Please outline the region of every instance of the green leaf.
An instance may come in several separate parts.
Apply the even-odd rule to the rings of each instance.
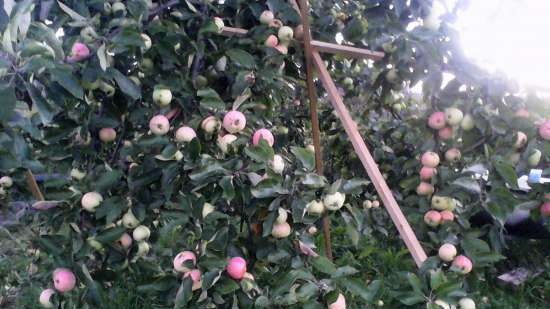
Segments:
[[[105,230],[99,233],[95,238],[98,241],[104,244],[111,244],[115,242],[117,240],[125,233],[126,229],[125,227],[121,226],[117,227],[116,227]]]
[[[121,171],[117,170],[112,170],[104,173],[97,179],[95,185],[97,190],[101,191],[109,189],[117,183],[118,183],[123,174]]]
[[[82,16],[76,12],[66,5],[59,1],[57,1],[60,8],[75,21],[86,21],[86,18]]]
[[[75,97],[81,99],[83,98],[84,94],[83,90],[78,81],[73,75],[72,71],[68,68],[64,68],[58,67],[60,68],[50,69],[52,80],[58,83]]]
[[[5,122],[10,119],[13,114],[16,103],[15,91],[14,87],[10,84],[11,85],[5,84],[0,84],[0,98],[2,98],[2,103],[0,103],[0,122]]]
[[[49,102],[41,95],[39,90],[31,84],[27,84],[26,86],[28,94],[31,99],[33,103],[33,107],[37,110],[40,117],[41,121],[44,125],[51,123],[54,116],[61,110],[56,106]]]
[[[192,281],[190,277],[188,277],[183,279],[181,284],[176,294],[175,302],[174,305],[174,309],[178,309],[187,308],[187,304],[192,294]]]
[[[109,68],[109,74],[110,72],[113,76],[119,87],[122,91],[133,99],[136,100],[140,98],[141,96],[141,91],[139,87],[127,77],[117,70],[113,68]]]
[[[266,142],[262,140],[263,141],[259,143],[260,144],[255,146],[253,145],[250,146],[245,148],[245,153],[252,159],[258,162],[261,162],[266,163],[271,160],[273,159],[275,153],[274,152],[273,148],[269,146]]]
[[[360,297],[367,302],[373,302],[378,294],[380,289],[382,286],[382,280],[375,280],[370,283],[366,288],[365,283],[353,278],[346,278],[338,281],[340,285],[344,287],[351,293]]]
[[[225,104],[216,91],[210,88],[205,88],[197,91],[197,97],[198,95],[201,99],[200,103],[202,107],[208,108],[214,110],[224,110],[225,108]]]
[[[315,153],[306,148],[298,147],[291,147],[291,151],[301,163],[306,170],[311,171],[314,169],[315,165]]]
[[[509,185],[514,188],[518,187],[517,186],[517,181],[518,177],[515,171],[514,166],[505,161],[500,159],[497,159],[493,161],[493,165],[498,173],[507,183]]]
[[[254,57],[249,53],[241,49],[231,49],[227,51],[226,50],[226,55],[236,64],[245,68],[252,69],[256,66],[255,62]]]
[[[335,272],[336,273],[332,274],[332,278],[346,277],[358,273],[358,270],[350,266],[345,266],[341,267],[338,267]]]
[[[233,176],[224,176],[220,181],[219,183],[223,190],[223,198],[230,202],[235,196],[235,189],[233,185]]]
[[[109,63],[107,60],[106,49],[105,44],[102,44],[98,49],[96,53],[98,58],[101,69],[104,71],[109,67]]]
[[[323,256],[319,256],[317,257],[312,259],[312,264],[314,268],[318,271],[329,275],[333,275],[335,274],[337,270],[334,264],[327,258]]]

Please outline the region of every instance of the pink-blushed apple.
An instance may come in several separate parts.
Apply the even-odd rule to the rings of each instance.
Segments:
[[[277,223],[273,224],[271,235],[276,238],[285,238],[289,236],[291,232],[291,228],[289,224],[286,222],[282,222],[284,223]]]
[[[438,226],[441,222],[441,215],[438,211],[432,210],[431,210],[427,212],[424,217],[424,222],[428,225],[432,227],[434,227]]]
[[[208,117],[204,119],[201,123],[201,128],[207,133],[211,134],[219,130],[220,126],[220,121],[214,116],[208,116]]]
[[[467,274],[472,271],[473,265],[471,261],[468,257],[467,257],[463,255],[460,255],[455,257],[452,263],[452,268],[462,274]]]
[[[428,126],[434,130],[438,130],[444,128],[446,124],[445,117],[445,113],[440,111],[439,112],[435,112],[430,115],[428,119]]]
[[[441,246],[438,251],[438,255],[441,260],[446,262],[450,262],[453,261],[456,256],[457,252],[457,251],[456,247],[452,244],[446,243]]]
[[[299,241],[299,248],[301,253],[307,256],[316,257],[320,256],[313,250],[313,246],[309,244]]]
[[[246,118],[245,116],[242,112],[234,110],[230,111],[224,116],[223,121],[223,126],[226,131],[232,134],[238,133],[243,130],[246,126]]]
[[[181,143],[185,142],[189,142],[197,136],[195,130],[192,128],[188,126],[182,126],[176,130],[175,137],[176,141]]]
[[[449,126],[448,126],[438,130],[438,137],[442,140],[448,140],[452,138],[453,136],[453,128]]]
[[[437,169],[432,167],[424,166],[423,166],[420,171],[419,173],[421,181],[422,180],[429,180],[433,178],[437,173]]]
[[[264,44],[266,47],[275,48],[278,44],[279,43],[278,38],[274,35],[269,35],[266,39],[264,43]]]
[[[446,161],[451,162],[455,162],[460,160],[461,158],[461,153],[459,149],[457,148],[449,148],[445,153],[445,157]]]
[[[170,124],[168,118],[163,115],[157,115],[153,117],[152,117],[149,123],[149,127],[151,131],[153,134],[159,136],[164,135],[169,132]]]
[[[328,305],[328,309],[346,309],[346,301],[344,296],[340,293],[337,298],[336,301]]]
[[[181,273],[185,273],[190,271],[191,269],[186,264],[191,263],[193,267],[196,265],[196,256],[193,252],[189,251],[183,251],[177,254],[173,261],[173,266],[174,270]]]
[[[192,291],[194,291],[201,288],[202,286],[202,282],[201,278],[202,274],[200,270],[198,269],[193,269],[183,275],[183,278],[190,277],[193,283],[192,284]]]
[[[54,305],[51,301],[51,296],[55,294],[56,293],[54,289],[49,288],[42,291],[39,297],[39,303],[45,308],[52,308],[55,306]]]
[[[261,139],[265,140],[271,148],[274,144],[274,138],[273,134],[267,129],[263,128],[258,130],[253,134],[253,136],[252,141],[253,145],[258,145]]]
[[[116,140],[116,131],[112,128],[101,128],[99,132],[99,138],[102,142],[107,143],[108,143],[112,142]]]
[[[545,140],[550,140],[550,120],[547,120],[541,124],[538,131],[541,138]]]
[[[73,272],[66,268],[56,268],[53,273],[53,278],[54,286],[56,290],[62,293],[68,292],[74,289],[76,284],[76,278]]]
[[[119,244],[125,249],[129,249],[131,246],[133,242],[133,240],[131,236],[127,233],[125,233],[121,235],[121,236],[118,240],[118,244]]]
[[[513,146],[514,146],[515,149],[519,149],[521,148],[527,143],[528,139],[527,135],[523,132],[522,131],[518,131],[516,135],[516,140]]]
[[[241,257],[234,257],[229,260],[226,270],[227,272],[230,277],[236,280],[241,280],[244,276],[247,270],[247,267],[245,259]]]
[[[274,16],[273,12],[269,10],[266,10],[262,12],[259,18],[261,24],[268,25],[274,20]]]
[[[440,212],[442,221],[442,223],[445,223],[454,221],[454,214],[452,211],[448,210],[444,210]]]
[[[67,57],[67,61],[71,63],[78,62],[84,60],[89,57],[90,53],[90,51],[86,44],[79,42],[75,42],[72,47],[70,55]]]
[[[428,167],[435,168],[439,165],[440,161],[439,155],[437,153],[430,151],[426,152],[421,156],[421,164],[424,166]]]
[[[81,199],[81,204],[82,208],[89,212],[95,212],[95,209],[100,205],[103,200],[103,199],[102,195],[97,192],[89,192],[85,194],[84,194]]]
[[[519,108],[514,114],[516,117],[521,118],[528,118],[530,117],[530,113],[527,109],[523,108]]]
[[[450,125],[451,126],[455,126],[460,124],[463,119],[463,113],[460,109],[451,107],[444,110],[446,123]]]
[[[550,202],[545,202],[540,206],[540,210],[541,216],[546,217],[550,217]]]
[[[318,232],[318,231],[317,227],[313,226],[309,227],[307,231],[309,233],[307,234],[314,235]]]
[[[421,196],[428,196],[434,193],[435,188],[434,187],[432,184],[425,182],[420,182],[416,189],[416,193]]]

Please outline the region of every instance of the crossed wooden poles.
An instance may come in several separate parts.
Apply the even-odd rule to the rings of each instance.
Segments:
[[[418,267],[427,259],[426,254],[408,222],[402,212],[358,130],[357,125],[353,120],[340,95],[321,57],[320,52],[345,55],[356,58],[366,58],[378,61],[384,57],[384,53],[365,49],[313,40],[311,36],[307,0],[299,0],[299,8],[294,1],[289,1],[294,8],[298,11],[301,17],[304,34],[303,40],[306,63],[307,83],[308,94],[310,103],[310,112],[315,153],[316,170],[318,174],[322,174],[323,170],[320,141],[320,134],[317,109],[317,96],[314,81],[314,70],[316,70],[332,104],[357,154],[388,212]],[[332,259],[330,232],[330,222],[326,211],[323,217],[323,230],[327,258]],[[248,30],[240,28],[224,27],[222,34],[228,36],[245,36]]]

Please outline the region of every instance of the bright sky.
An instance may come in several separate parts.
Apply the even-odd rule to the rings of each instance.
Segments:
[[[533,85],[550,91],[550,0],[473,0],[466,11],[461,13],[457,22],[458,29],[461,33],[462,43],[465,53],[481,66],[492,71],[498,70],[503,72],[508,76],[527,86]]]

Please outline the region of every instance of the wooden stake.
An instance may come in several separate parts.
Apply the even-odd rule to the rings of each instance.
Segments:
[[[320,134],[317,104],[317,96],[313,78],[314,70],[312,59],[313,50],[311,44],[311,36],[308,17],[308,5],[306,0],[300,0],[300,5],[302,22],[304,34],[304,51],[306,62],[307,86],[310,105],[310,115],[312,128],[313,142],[315,150],[315,163],[317,174],[323,175],[322,151],[320,141]],[[328,259],[333,260],[330,227],[330,219],[326,210],[322,217],[324,239],[325,243],[325,253]]]
[[[27,169],[26,174],[26,181],[33,196],[37,201],[43,201],[45,200],[43,194],[42,194],[34,176],[30,169]]]
[[[340,96],[337,89],[326,68],[322,59],[317,51],[314,51],[312,55],[314,64],[319,74],[319,76],[327,92],[331,102],[337,113],[351,142],[367,173],[374,185],[391,218],[394,223],[418,267],[420,267],[427,258],[426,254],[401,210],[385,180],[380,172],[376,163],[370,153],[357,128],[356,124],[351,117]]]

